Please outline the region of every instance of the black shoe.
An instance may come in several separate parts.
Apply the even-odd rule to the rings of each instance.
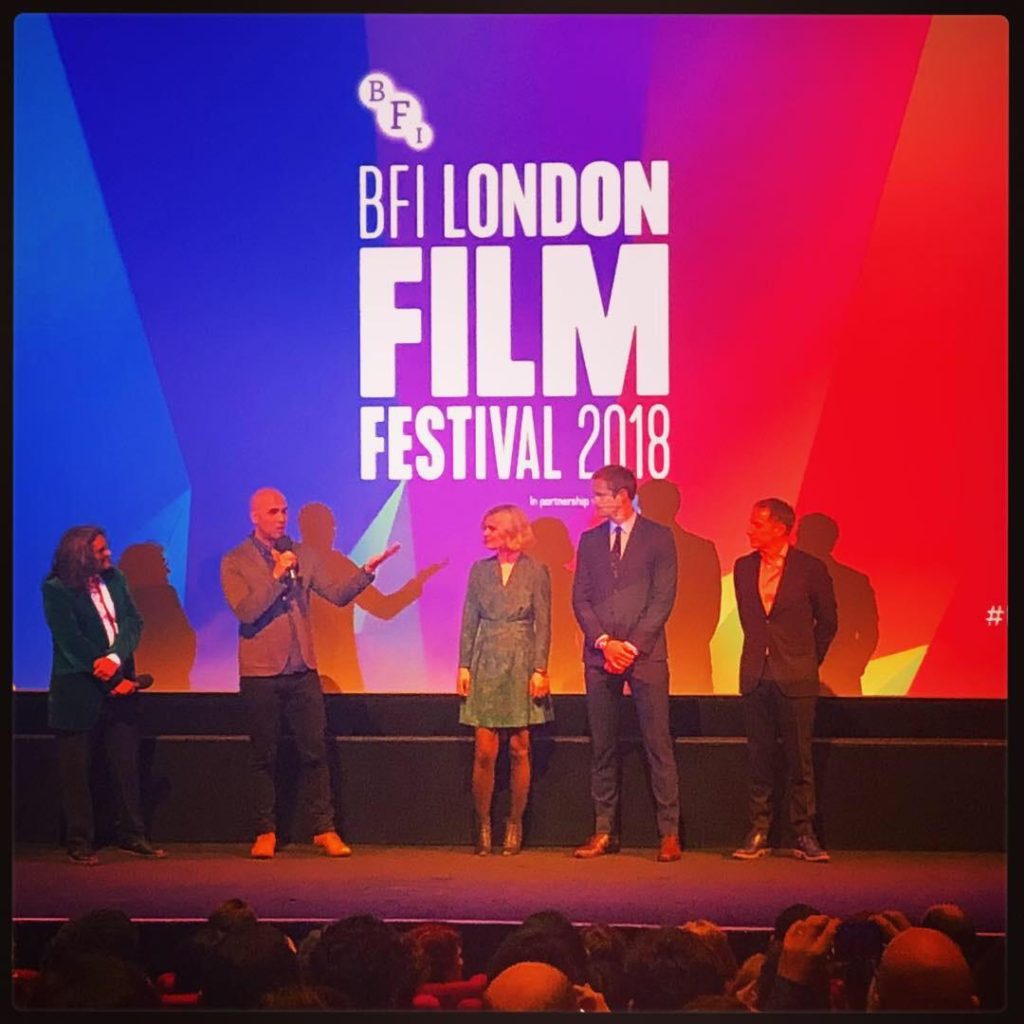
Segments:
[[[760,829],[753,829],[747,836],[742,846],[731,854],[734,859],[753,860],[770,854],[771,850],[769,846],[767,832]]]
[[[811,862],[828,862],[830,857],[826,850],[822,847],[813,833],[808,833],[797,837],[792,853],[794,857]]]
[[[86,847],[72,847],[67,852],[68,860],[73,863],[84,866],[97,866],[99,862],[98,858],[90,848]]]
[[[119,849],[127,853],[137,856],[149,859],[161,859],[167,856],[164,850],[155,847],[142,837],[132,839],[123,841],[119,844]]]

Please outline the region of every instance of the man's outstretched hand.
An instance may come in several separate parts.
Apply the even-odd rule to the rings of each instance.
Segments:
[[[370,574],[374,573],[378,566],[393,555],[399,550],[401,545],[395,542],[382,552],[367,560],[363,567],[364,571]]]

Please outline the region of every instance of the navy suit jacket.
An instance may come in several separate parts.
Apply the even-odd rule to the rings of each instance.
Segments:
[[[740,693],[749,693],[762,678],[766,661],[769,675],[786,696],[811,696],[819,693],[818,669],[837,630],[837,612],[832,580],[824,563],[816,557],[790,546],[771,613],[765,613],[758,586],[761,555],[756,551],[738,559],[734,566],[734,582],[738,611],[744,635],[740,667]]]
[[[605,522],[583,533],[579,543],[572,595],[573,608],[584,635],[583,660],[586,665],[602,666],[604,654],[593,646],[603,633],[614,639],[631,642],[639,651],[637,662],[667,660],[665,625],[674,604],[677,580],[677,557],[673,536],[668,528],[638,515],[621,560],[617,578],[612,575],[609,524]]]

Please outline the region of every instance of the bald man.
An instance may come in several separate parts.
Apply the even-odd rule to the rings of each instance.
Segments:
[[[911,927],[900,932],[890,941],[883,954],[868,996],[868,1009],[874,1011],[967,1011],[977,1009],[979,1001],[974,994],[971,974],[965,958],[955,942],[947,936],[931,928]]]
[[[546,963],[525,961],[513,964],[495,977],[485,990],[483,999],[485,1008],[496,1011],[517,1012],[559,1011],[575,1012],[578,1008],[576,992],[570,979],[561,971]]]
[[[348,604],[372,582],[377,566],[399,548],[397,544],[369,560],[354,575],[336,579],[311,551],[295,545],[285,533],[288,511],[286,499],[279,490],[267,487],[257,490],[250,499],[251,534],[221,559],[221,584],[227,602],[239,621],[240,690],[248,718],[256,836],[250,855],[257,859],[271,859],[276,851],[275,774],[280,721],[286,717],[294,736],[307,789],[314,832],[313,843],[331,857],[349,857],[351,849],[336,832],[325,752],[324,735],[326,721],[309,620],[309,594],[311,590],[338,606]]]

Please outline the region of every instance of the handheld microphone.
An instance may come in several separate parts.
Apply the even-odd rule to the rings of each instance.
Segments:
[[[283,535],[274,542],[274,547],[278,552],[283,553],[294,550],[294,543],[290,537]],[[288,579],[295,582],[298,578],[297,568],[293,565],[287,571]]]

